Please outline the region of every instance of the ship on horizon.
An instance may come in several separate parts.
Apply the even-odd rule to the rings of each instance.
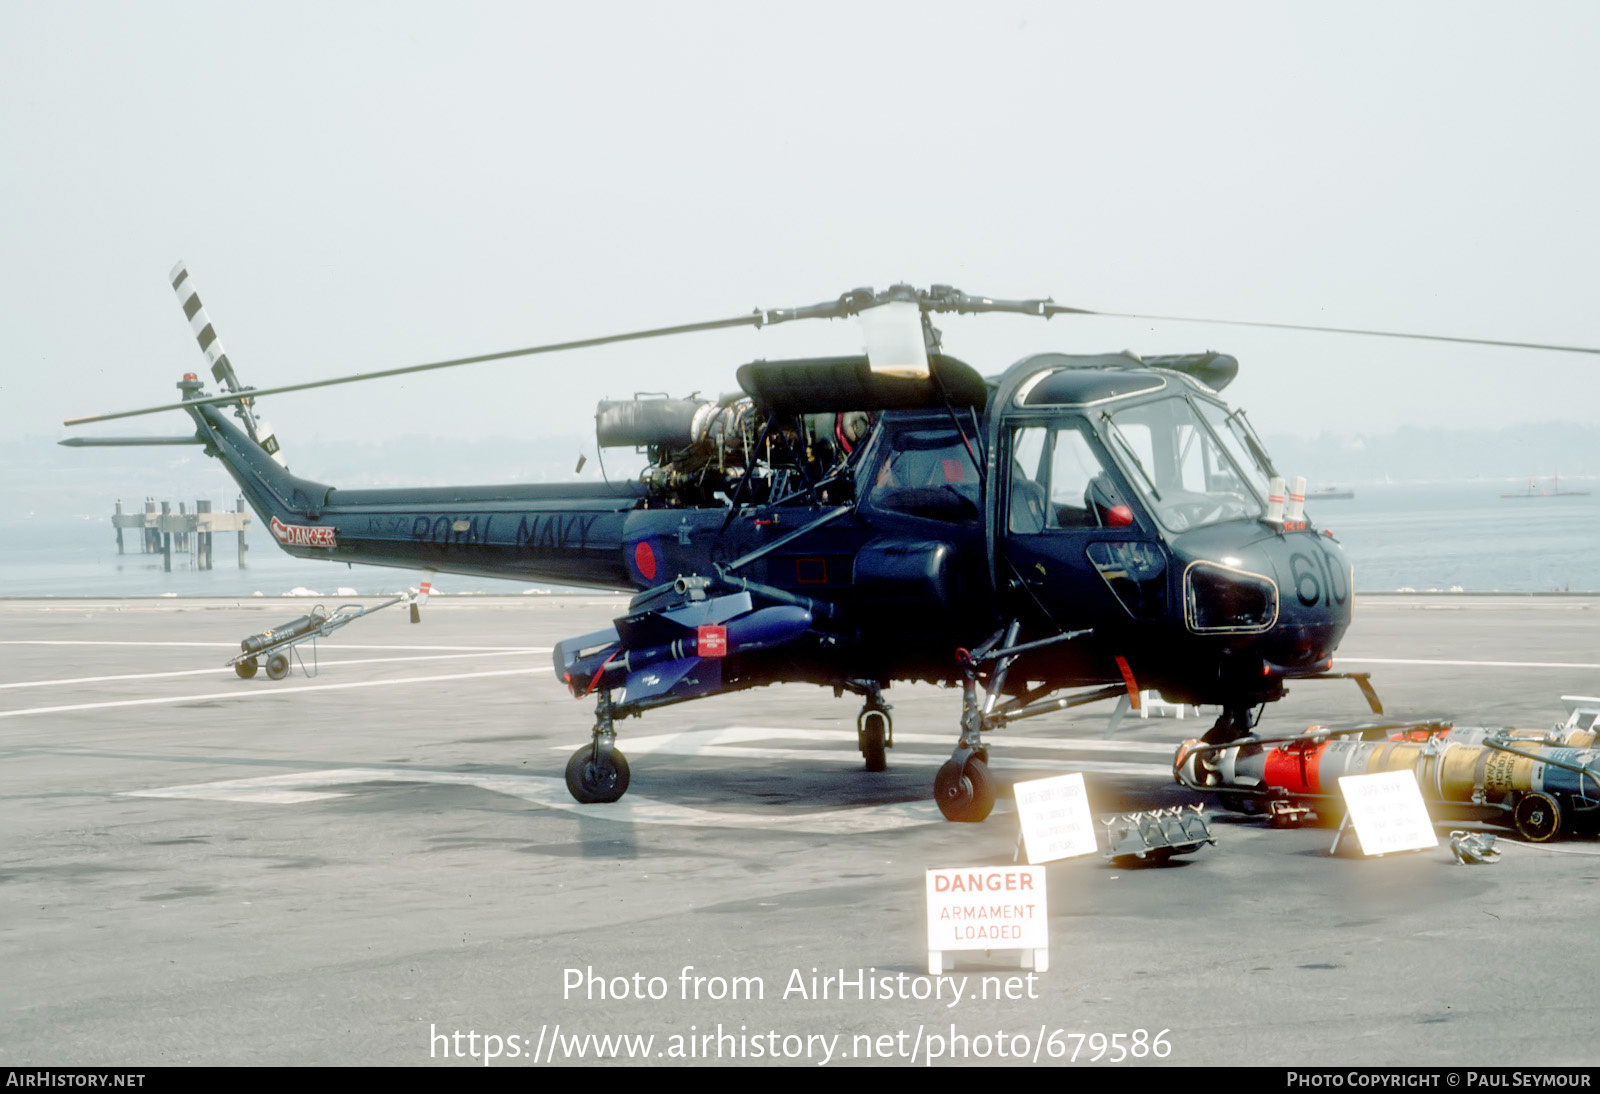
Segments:
[[[1550,488],[1546,490],[1541,490],[1538,485],[1538,479],[1534,477],[1529,477],[1527,486],[1524,491],[1512,493],[1503,493],[1499,496],[1504,499],[1589,496],[1590,490],[1561,490],[1559,484],[1559,476],[1557,472],[1550,480]]]

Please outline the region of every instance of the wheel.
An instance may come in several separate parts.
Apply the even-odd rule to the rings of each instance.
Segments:
[[[870,772],[884,772],[887,767],[886,756],[888,721],[888,714],[877,710],[867,710],[862,712],[858,720],[861,751],[865,759],[865,769]]]
[[[1513,823],[1518,834],[1531,842],[1544,842],[1555,836],[1560,829],[1562,820],[1560,808],[1554,799],[1542,793],[1527,793],[1520,798],[1513,811]]]
[[[994,787],[986,765],[980,760],[973,758],[968,760],[964,768],[951,759],[940,768],[935,781],[935,798],[941,812],[948,820],[960,822],[980,822],[988,816],[994,804]]]
[[[575,800],[585,804],[614,802],[621,798],[628,788],[630,776],[628,764],[622,753],[614,748],[609,752],[609,761],[595,762],[593,745],[585,745],[577,750],[568,761],[565,773],[567,787]]]
[[[273,654],[266,661],[266,671],[268,678],[276,681],[285,678],[289,672],[289,659],[282,654]]]
[[[234,667],[237,675],[243,679],[248,679],[254,677],[258,670],[258,662],[254,657],[237,662]]]

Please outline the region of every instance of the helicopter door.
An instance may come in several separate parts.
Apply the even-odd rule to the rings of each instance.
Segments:
[[[1123,622],[1146,615],[1155,606],[1140,602],[1141,589],[1164,599],[1164,552],[1147,529],[1102,451],[1081,420],[1021,425],[1011,429],[1008,491],[1001,511],[1005,526],[1003,575],[1015,578],[1026,590],[1024,600],[1044,609],[1057,626],[1067,629]]]

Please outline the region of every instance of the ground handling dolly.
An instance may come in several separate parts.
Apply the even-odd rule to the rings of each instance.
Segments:
[[[360,618],[396,604],[413,602],[412,594],[402,594],[371,607],[353,603],[340,606],[331,613],[319,604],[308,614],[283,625],[243,639],[240,644],[243,652],[227,662],[242,679],[254,677],[263,661],[268,679],[281,680],[289,674],[291,655],[299,663],[302,671],[309,677],[318,674],[315,641]],[[308,641],[313,643],[313,663],[308,669],[295,647]]]

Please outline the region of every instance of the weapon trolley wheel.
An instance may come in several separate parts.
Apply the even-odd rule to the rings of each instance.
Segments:
[[[889,725],[889,715],[881,710],[869,709],[862,712],[858,719],[858,732],[860,748],[865,760],[865,769],[870,772],[884,772],[887,767],[886,753]]]
[[[598,763],[595,757],[595,748],[592,744],[580,747],[570,758],[565,771],[566,784],[574,800],[584,804],[607,803],[616,801],[622,797],[629,785],[630,769],[622,753],[614,748]]]
[[[238,662],[234,666],[237,675],[243,679],[249,679],[255,676],[258,670],[258,661],[254,658],[249,658]]]
[[[1525,793],[1518,801],[1513,812],[1513,823],[1519,835],[1531,842],[1544,842],[1554,837],[1561,828],[1562,818],[1560,807],[1554,799],[1542,793]]]
[[[288,675],[290,666],[288,658],[280,653],[275,653],[268,658],[266,664],[266,673],[269,679],[275,680],[282,680]]]
[[[948,761],[938,770],[935,782],[935,798],[941,812],[948,820],[962,822],[980,822],[988,816],[994,805],[994,786],[985,763],[975,757],[968,760],[964,767],[954,760]]]

